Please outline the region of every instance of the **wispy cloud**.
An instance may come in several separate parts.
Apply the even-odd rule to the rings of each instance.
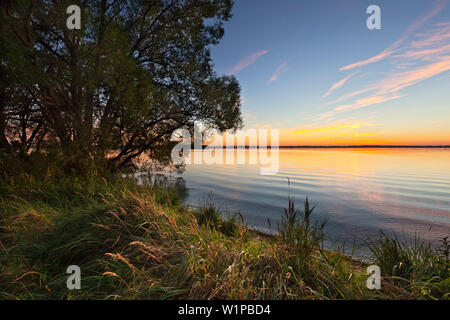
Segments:
[[[294,134],[315,133],[320,133],[338,130],[345,129],[357,129],[363,127],[369,127],[376,126],[373,124],[368,124],[348,123],[339,123],[341,124],[337,124],[329,126],[325,126],[313,128],[298,130],[293,132]]]
[[[269,80],[269,82],[273,82],[273,81],[277,80],[282,71],[286,69],[287,65],[287,62],[284,62],[276,68],[273,74]]]
[[[381,93],[396,93],[402,89],[406,88],[446,71],[450,70],[450,56],[446,56],[448,57],[443,57],[432,63],[407,71],[398,73],[391,76],[380,82],[378,86]]]
[[[409,60],[414,60],[433,61],[437,57],[447,54],[450,54],[450,22],[445,23],[439,23],[433,28],[427,32],[423,33],[417,35],[418,39],[412,41],[408,47],[406,47],[405,51],[393,56],[395,58],[403,58]]]
[[[450,1],[450,0],[437,0],[431,10],[425,16],[411,24],[403,34],[403,35],[387,48],[380,53],[372,57],[340,68],[340,71],[348,70],[363,66],[377,62],[393,54],[400,45],[425,23],[430,19],[442,11]]]
[[[401,98],[406,95],[400,91],[416,84],[450,70],[450,23],[439,23],[424,33],[416,34],[413,39],[407,44],[399,48],[397,54],[391,56],[396,67],[392,71],[379,81],[372,84],[363,89],[352,92],[340,97],[332,102],[334,104],[340,103],[363,93],[368,95],[359,98],[347,104],[339,105],[332,110],[319,115],[319,119],[330,118],[342,112],[360,109],[366,107]]]
[[[338,106],[335,110],[337,112],[350,110],[354,110],[373,105],[385,102],[403,97],[403,95],[397,94],[393,95],[374,95],[356,100],[354,103],[345,105]]]
[[[427,47],[435,44],[439,42],[444,41],[450,38],[450,22],[444,22],[442,23],[437,23],[436,26],[438,28],[433,30],[432,34],[428,33],[422,34],[424,33],[417,35],[419,36],[423,36],[421,40],[414,41],[410,44],[416,48],[423,47]]]
[[[257,52],[250,55],[241,60],[232,68],[227,72],[228,75],[235,74],[251,65],[256,62],[257,58],[258,59],[269,52],[268,50],[264,50]]]
[[[416,50],[406,51],[405,53],[399,54],[394,56],[394,58],[405,58],[411,60],[415,60],[419,59],[426,60],[432,60],[432,57],[437,55],[441,55],[450,52],[450,44],[437,48],[430,49]]]
[[[364,89],[352,92],[345,94],[334,100],[321,105],[321,107],[323,107],[336,104],[347,100],[354,97],[362,94],[366,92],[370,91],[370,88],[366,88]]]
[[[387,57],[392,54],[395,51],[389,48],[387,49],[375,56],[368,59],[357,62],[343,67],[339,69],[341,71],[353,69],[359,67],[377,62]]]
[[[321,97],[324,98],[330,95],[332,92],[341,87],[351,78],[358,73],[356,71],[348,76],[340,80],[331,86],[327,92]]]
[[[406,95],[398,93],[401,90],[411,86],[437,75],[446,71],[450,70],[450,56],[441,58],[441,60],[407,71],[394,73],[367,89],[367,91],[375,91],[376,93],[367,97],[361,98],[356,100],[352,103],[338,106],[334,110],[321,114],[319,118],[324,118],[333,116],[341,112],[346,111],[354,110],[404,97]]]

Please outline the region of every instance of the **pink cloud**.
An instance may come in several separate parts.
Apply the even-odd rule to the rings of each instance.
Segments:
[[[251,65],[256,62],[257,58],[258,59],[269,52],[268,50],[264,50],[252,54],[246,57],[240,61],[232,68],[227,72],[228,75],[235,74]]]
[[[445,7],[450,1],[450,0],[438,0],[432,8],[429,13],[409,26],[402,36],[387,48],[377,55],[365,60],[360,61],[343,67],[339,69],[341,71],[348,70],[363,66],[377,62],[389,56],[414,32],[430,19],[442,11]]]
[[[321,97],[324,98],[330,95],[332,92],[341,87],[351,78],[358,73],[356,71],[348,76],[340,80],[331,86],[327,92]]]
[[[422,39],[420,40],[416,40],[411,43],[411,47],[415,48],[419,48],[428,47],[436,44],[437,43],[450,39],[450,22],[446,22],[444,23],[440,23],[436,24],[436,28],[427,33],[422,34],[418,35],[422,37]]]
[[[286,69],[287,65],[287,62],[283,62],[280,66],[278,66],[269,80],[269,82],[272,82],[278,79],[279,76],[284,69]]]
[[[430,49],[416,50],[410,50],[398,55],[392,56],[395,58],[405,58],[411,60],[419,60],[417,59],[426,60],[432,60],[434,56],[439,55],[446,54],[450,53],[450,44],[437,48]]]
[[[450,56],[444,56],[446,57],[437,58],[437,61],[408,71],[402,72],[395,74],[379,83],[378,86],[380,93],[394,93],[420,82],[444,72],[450,70]]]
[[[339,69],[339,71],[343,71],[353,69],[359,67],[377,62],[387,57],[393,53],[395,51],[386,49],[386,50],[375,56],[368,59],[351,64],[343,67]]]
[[[404,52],[392,57],[406,59],[412,61],[416,60],[431,61],[435,61],[437,57],[450,54],[450,23],[438,23],[435,27],[427,32],[418,35],[419,40],[412,41]]]
[[[377,104],[396,99],[403,97],[400,95],[385,96],[379,95],[373,95],[375,96],[370,96],[365,98],[359,99],[354,103],[349,105],[344,105],[340,106],[335,109],[336,111],[353,110],[359,109],[365,107],[372,105]]]
[[[322,107],[333,105],[340,102],[345,101],[349,99],[362,94],[366,92],[370,91],[370,88],[367,88],[360,90],[346,94],[330,102],[323,104]]]
[[[342,96],[325,105],[334,105],[341,102],[354,98],[351,102],[346,104],[339,105],[332,110],[319,115],[319,119],[330,119],[337,114],[348,111],[360,109],[373,105],[400,98],[406,95],[399,91],[407,88],[450,70],[450,22],[446,22],[436,24],[430,29],[423,33],[417,34],[414,37],[408,44],[397,49],[397,54],[390,57],[400,61],[394,60],[394,67],[391,73],[386,75],[384,78],[362,89]],[[440,6],[435,7],[434,14],[447,2],[439,1]],[[366,93],[368,95],[357,99],[353,97]],[[333,86],[341,85],[342,80]],[[431,12],[423,20],[431,15]]]
[[[446,71],[450,70],[450,56],[447,56],[427,65],[415,68],[415,69],[403,72],[395,73],[372,86],[366,91],[374,91],[377,93],[370,96],[358,99],[352,103],[344,105],[341,105],[330,111],[319,115],[320,119],[331,117],[339,113],[358,109],[404,97],[404,94],[400,94],[399,91],[423,81]]]

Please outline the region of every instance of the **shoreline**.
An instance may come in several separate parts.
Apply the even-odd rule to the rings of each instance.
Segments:
[[[245,227],[251,232],[255,234],[263,239],[274,239],[279,235],[277,231],[274,231],[270,232],[261,228],[259,228],[256,226],[250,226],[246,224],[245,223]],[[370,259],[367,255],[366,257],[351,255],[341,252],[339,253],[343,255],[350,259],[351,259],[360,264],[366,266],[370,263]],[[198,210],[202,207],[200,206],[187,205],[186,207],[190,209],[191,210]],[[324,249],[330,252],[334,252],[337,250],[328,249],[330,248],[326,248]]]
[[[294,146],[273,146],[269,145],[263,148],[269,149],[273,148],[284,149],[353,149],[351,148],[360,149],[374,149],[378,148],[380,149],[389,148],[393,149],[398,148],[402,148],[409,149],[407,148],[424,149],[428,149],[426,148],[435,149],[446,149],[450,148],[450,145],[359,145],[331,146],[333,145],[317,146],[304,145]],[[258,146],[218,146],[202,145],[202,149],[205,149],[206,147],[213,148],[238,149],[258,149]],[[200,150],[200,148],[196,148],[192,145],[191,147],[195,150]]]

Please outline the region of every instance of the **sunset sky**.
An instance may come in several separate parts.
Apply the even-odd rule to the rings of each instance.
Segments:
[[[241,83],[244,121],[247,128],[269,128],[280,129],[280,145],[308,145],[415,144],[450,145],[450,0],[394,0],[385,1],[339,0],[315,1],[282,0],[235,0],[234,17],[225,24],[225,35],[221,43],[211,49],[217,72],[235,75]],[[381,7],[381,30],[369,30],[366,26],[367,15],[366,10],[371,3]]]

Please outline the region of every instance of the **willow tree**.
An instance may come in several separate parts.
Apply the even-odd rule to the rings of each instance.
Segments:
[[[2,127],[11,141],[17,138],[17,114],[26,114],[25,141],[32,150],[38,142],[57,147],[68,160],[74,162],[90,157],[113,169],[122,168],[144,153],[153,158],[167,157],[171,133],[180,127],[192,127],[196,121],[219,130],[236,129],[242,125],[240,110],[240,86],[233,76],[218,75],[214,70],[210,54],[210,46],[218,44],[224,33],[223,22],[231,18],[232,0],[172,0],[116,0],[80,1],[36,0],[18,1],[10,0],[1,6],[1,69],[11,77],[2,83],[2,93],[7,95],[2,105],[1,113],[6,122]],[[66,22],[69,16],[66,12],[67,7],[74,4],[81,8],[81,29],[68,30]]]

